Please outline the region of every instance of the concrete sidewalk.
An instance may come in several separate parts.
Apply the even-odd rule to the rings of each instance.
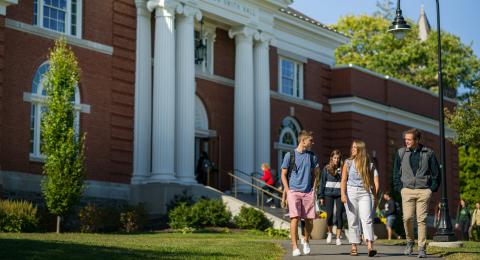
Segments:
[[[367,259],[373,259],[367,256],[368,251],[366,246],[362,245],[358,247],[359,255],[355,257],[350,255],[351,246],[345,239],[343,242],[344,244],[340,246],[336,246],[335,244],[326,244],[324,240],[310,240],[311,253],[307,256],[303,255],[299,257],[292,257],[292,250],[290,241],[284,241],[281,245],[286,249],[287,253],[283,259],[326,259],[330,260],[339,259],[350,259],[354,260]],[[378,253],[374,258],[382,257],[380,258],[395,259],[418,259],[415,250],[413,256],[404,256],[403,253],[404,246],[398,246],[375,244],[375,248]],[[427,258],[440,258],[440,257],[428,255]],[[302,252],[303,246],[299,244],[299,247]]]

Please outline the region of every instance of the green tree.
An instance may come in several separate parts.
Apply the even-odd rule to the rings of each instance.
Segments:
[[[474,90],[461,102],[451,111],[446,110],[446,121],[449,127],[456,131],[456,135],[454,138],[454,142],[460,145],[466,145],[475,146],[476,148],[480,148],[480,88],[475,90]],[[477,160],[480,160],[479,157],[477,157]]]
[[[437,56],[437,32],[431,31],[426,42],[421,42],[418,36],[418,25],[411,23],[412,29],[403,40],[396,40],[393,35],[387,32],[391,21],[379,16],[360,15],[362,16],[344,16],[333,27],[346,35],[350,36],[350,42],[337,48],[335,53],[337,64],[352,64],[396,78],[403,80],[414,85],[420,86],[434,91],[438,91]],[[446,32],[442,32],[443,74],[444,86],[448,89],[454,90],[461,86],[468,88],[479,87],[480,83],[480,60],[475,56],[471,47],[462,43],[458,37]],[[449,91],[451,96],[455,96],[455,91]]]
[[[60,233],[60,225],[61,217],[65,215],[74,204],[78,203],[83,191],[84,175],[84,145],[85,135],[80,137],[75,133],[74,126],[75,111],[73,102],[75,94],[75,87],[79,80],[79,70],[77,61],[74,54],[71,49],[67,47],[65,39],[61,39],[55,42],[55,45],[49,56],[50,68],[46,74],[45,84],[47,97],[46,110],[43,116],[41,125],[42,129],[41,135],[42,139],[42,152],[47,156],[43,170],[46,177],[42,183],[42,190],[48,208],[51,213],[57,216],[57,233]]]
[[[478,147],[463,146],[459,148],[460,179],[460,190],[461,196],[469,205],[473,205],[476,202],[480,201],[480,148]]]

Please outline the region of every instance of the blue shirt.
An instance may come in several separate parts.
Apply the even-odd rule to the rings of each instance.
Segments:
[[[360,174],[355,166],[355,160],[350,160],[350,167],[347,169],[348,173],[348,179],[347,184],[348,186],[359,187],[363,187],[363,180],[360,175]],[[374,172],[374,176],[378,176],[378,172],[375,167]],[[373,163],[370,164],[370,170],[373,166]]]
[[[312,177],[312,169],[319,167],[318,159],[312,152],[306,151],[300,154],[295,148],[295,166],[292,171],[290,177],[288,185],[290,190],[309,193],[312,189],[313,182]],[[282,169],[288,169],[290,161],[290,152],[285,154],[282,165]]]

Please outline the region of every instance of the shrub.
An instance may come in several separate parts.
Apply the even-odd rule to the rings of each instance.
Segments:
[[[274,226],[271,221],[267,219],[263,212],[251,207],[242,206],[239,214],[234,217],[234,222],[239,228],[246,229],[255,229],[263,231],[270,227]]]
[[[193,220],[193,216],[192,212],[191,207],[186,204],[188,203],[182,202],[180,204],[173,209],[169,211],[168,215],[169,217],[169,221],[168,223],[170,227],[174,229],[192,228],[196,225],[195,224]]]
[[[148,219],[148,214],[145,209],[143,204],[139,204],[136,206],[130,206],[125,208],[120,214],[120,220],[121,228],[123,232],[130,233],[139,231],[143,229]]]
[[[86,233],[108,232],[117,231],[120,224],[120,214],[118,209],[111,207],[101,207],[95,204],[89,203],[79,211],[80,231]]]
[[[186,202],[181,202],[179,205],[169,212],[169,227],[176,229],[210,227],[225,227],[230,224],[231,214],[221,200],[212,200],[202,199],[190,207]]]
[[[227,209],[225,204],[220,200],[212,200],[202,199],[193,205],[192,210],[192,214],[195,222],[198,227],[205,227],[209,226],[214,227],[226,227],[230,222],[231,218],[231,214]]]
[[[33,206],[31,202],[23,201],[18,201],[0,200],[0,231],[5,232],[30,232],[34,231],[38,223],[37,211],[37,207]]]
[[[265,231],[268,235],[268,236],[272,237],[276,237],[287,238],[289,236],[290,232],[289,230],[285,229],[276,229],[272,227],[270,227],[265,230]]]
[[[181,203],[185,203],[188,206],[190,206],[194,204],[195,202],[192,196],[191,196],[187,194],[187,190],[184,190],[183,189],[182,194],[173,196],[175,197],[167,204],[167,212],[168,212],[176,207]]]

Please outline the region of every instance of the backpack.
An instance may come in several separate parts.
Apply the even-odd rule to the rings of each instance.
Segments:
[[[293,151],[290,151],[290,156],[289,165],[287,171],[287,182],[289,182],[291,174],[294,169],[297,170],[296,164],[295,161],[295,150],[291,150]],[[308,151],[310,158],[310,162],[313,162],[314,158],[314,157],[313,153],[309,152]]]

